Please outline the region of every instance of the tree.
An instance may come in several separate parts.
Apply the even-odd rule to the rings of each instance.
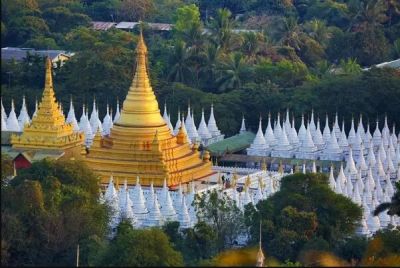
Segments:
[[[308,32],[309,36],[315,40],[320,44],[325,47],[332,36],[330,32],[330,30],[326,25],[325,21],[324,21],[316,19],[313,20],[308,22],[305,26],[306,31]]]
[[[79,13],[75,13],[71,12],[69,8],[59,6],[57,7],[49,8],[43,11],[43,15],[49,27],[52,32],[57,32],[66,33],[70,31],[70,30],[79,26],[89,26],[90,19],[87,15]]]
[[[124,0],[120,3],[119,10],[119,17],[126,20],[131,21],[137,21],[144,20],[148,17],[151,12],[153,12],[154,6],[153,0]]]
[[[243,82],[244,81],[249,78],[250,70],[246,62],[246,61],[241,53],[236,52],[231,54],[227,57],[225,59],[218,68],[219,70],[219,76],[216,81],[219,86],[219,90],[222,92],[226,91],[230,89],[237,89],[241,87]]]
[[[183,38],[184,41],[187,42],[190,40],[186,37],[190,37],[190,32],[195,30],[196,31],[201,31],[202,24],[200,18],[200,14],[199,10],[197,6],[193,4],[189,5],[186,5],[182,7],[177,9],[174,20],[174,29],[175,33],[179,38]]]
[[[352,59],[350,58],[346,60],[341,59],[340,64],[341,73],[348,74],[357,74],[361,73],[361,68],[356,59]]]
[[[396,191],[392,197],[391,200],[391,202],[385,202],[378,205],[373,212],[375,216],[376,216],[381,213],[382,213],[386,210],[387,210],[387,214],[391,216],[395,215],[400,216],[400,182],[396,182]]]
[[[200,75],[198,76],[202,78],[201,81],[204,87],[208,90],[216,91],[215,90],[215,79],[216,79],[218,63],[220,55],[220,51],[219,48],[212,44],[208,44],[205,48],[200,55],[201,59]]]
[[[210,225],[217,236],[217,248],[218,252],[231,247],[234,243],[238,236],[243,230],[244,224],[243,214],[236,204],[235,201],[230,198],[221,190],[212,190],[214,191],[209,191],[205,194],[201,196],[197,196],[195,200],[195,205],[199,222],[204,222]],[[196,226],[198,227],[202,226],[201,224]]]
[[[232,30],[234,23],[232,17],[231,19],[232,14],[229,10],[224,8],[225,9],[218,9],[215,17],[211,20],[210,24],[211,36],[211,40],[224,51],[229,49],[230,44],[233,37]]]
[[[92,239],[104,239],[107,230],[108,214],[106,206],[98,203],[99,181],[91,171],[80,162],[70,161],[61,161],[57,162],[44,160],[33,164],[31,168],[24,170],[2,189],[1,203],[2,217],[2,245],[5,244],[8,257],[4,262],[8,265],[22,266],[27,265],[42,265],[47,266],[68,264],[73,265],[76,258],[75,253],[78,242],[83,249],[81,263],[86,264],[89,256],[96,253],[97,247],[91,251],[85,250]]]
[[[97,265],[106,266],[129,266],[133,267],[142,266],[140,267],[147,266],[160,267],[167,266],[183,266],[183,262],[182,255],[173,249],[171,244],[166,234],[159,229],[155,228],[149,229],[133,229],[129,222],[122,221],[117,228],[117,233],[108,246],[104,254]]]
[[[170,57],[170,71],[168,76],[170,81],[179,82],[188,82],[193,80],[193,73],[191,67],[190,61],[191,57],[191,51],[189,47],[188,49],[183,41],[177,41],[175,45],[174,50]]]
[[[258,241],[259,233],[259,229],[258,224],[261,219],[262,226],[263,248],[265,251],[281,260],[295,260],[301,250],[305,249],[326,248],[333,247],[336,243],[354,232],[357,226],[362,214],[361,208],[349,199],[341,195],[335,193],[329,188],[327,176],[323,174],[312,174],[295,174],[282,178],[280,190],[266,200],[261,201],[256,205],[256,209],[250,207],[246,207],[245,215],[246,219],[246,224],[250,227],[251,241],[254,243]]]

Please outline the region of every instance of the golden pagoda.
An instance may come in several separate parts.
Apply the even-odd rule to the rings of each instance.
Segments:
[[[56,100],[53,87],[52,72],[52,65],[51,60],[47,57],[46,64],[45,83],[42,98],[38,108],[37,114],[32,118],[32,122],[25,125],[23,133],[19,136],[15,134],[11,136],[11,140],[12,148],[18,151],[49,151],[54,150],[63,151],[66,156],[80,156],[81,145],[83,144],[85,134],[74,132],[71,124],[65,122],[65,118],[59,105]]]
[[[190,147],[185,131],[181,128],[176,136],[172,135],[169,128],[160,113],[159,106],[149,80],[147,66],[147,49],[141,32],[136,50],[136,68],[132,82],[122,108],[121,115],[107,136],[101,137],[100,133],[96,134],[93,143],[88,152],[83,152],[86,164],[101,177],[102,183],[107,183],[111,174],[114,178],[123,180],[127,179],[128,184],[135,184],[138,176],[142,185],[150,185],[151,181],[156,186],[162,186],[165,177],[169,186],[176,185],[209,176],[213,174],[209,153],[205,151],[202,160],[196,146]]]

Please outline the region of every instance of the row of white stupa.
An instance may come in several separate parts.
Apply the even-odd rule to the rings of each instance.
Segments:
[[[390,151],[395,166],[400,163],[400,133],[396,136],[394,123],[392,132],[390,132],[386,117],[382,131],[380,131],[378,122],[376,122],[376,127],[373,135],[371,135],[369,123],[367,126],[367,130],[365,131],[361,116],[356,130],[355,128],[354,119],[352,119],[351,128],[347,136],[344,127],[344,121],[341,129],[339,125],[337,113],[331,131],[328,118],[326,115],[326,122],[323,131],[321,131],[319,118],[316,125],[314,121],[314,113],[312,112],[310,121],[305,126],[304,119],[302,115],[301,125],[298,131],[296,130],[293,119],[291,124],[289,117],[289,111],[287,111],[286,118],[281,125],[279,113],[273,128],[271,122],[271,117],[268,118],[268,124],[264,134],[263,132],[261,118],[256,136],[251,145],[247,150],[247,155],[267,156],[289,158],[330,160],[335,161],[342,161],[347,157],[351,146],[353,152],[353,156],[358,159],[361,154],[367,155],[371,150],[375,152],[380,152],[383,162],[386,158],[383,152]],[[242,125],[244,129],[244,119]]]
[[[127,219],[134,227],[141,228],[161,226],[168,221],[179,221],[181,228],[193,227],[197,220],[195,208],[192,204],[196,194],[206,194],[205,188],[201,191],[195,191],[194,183],[190,183],[188,193],[184,194],[181,185],[177,192],[169,190],[165,183],[162,189],[154,189],[152,185],[147,189],[140,186],[138,178],[135,188],[131,189],[126,184],[117,191],[111,178],[105,194],[100,197],[101,202],[106,202],[112,208],[113,214],[110,224],[113,230],[122,219]],[[374,217],[372,212],[378,204],[389,201],[394,192],[394,183],[400,179],[400,170],[394,179],[390,179],[389,174],[384,177],[374,175],[371,167],[365,176],[360,172],[353,174],[351,170],[355,167],[350,159],[344,169],[341,165],[337,178],[335,179],[332,166],[329,177],[329,186],[337,193],[349,197],[363,208],[363,216],[357,232],[364,235],[371,235],[378,230],[390,225],[395,226],[400,225],[400,218],[396,216],[388,216],[386,211]],[[230,187],[225,190],[219,178],[216,189],[223,189],[227,196],[233,199],[241,210],[249,203],[254,205],[268,197],[280,189],[280,179],[287,174],[278,172],[259,171],[232,181],[232,185],[243,185],[243,192],[238,192],[236,187]],[[312,172],[317,173],[316,165],[313,161]],[[305,164],[303,164],[303,173],[306,173]]]
[[[133,188],[128,187],[125,180],[124,186],[116,190],[112,175],[104,195],[100,192],[100,202],[108,204],[112,212],[110,224],[113,234],[120,221],[124,219],[128,221],[136,228],[144,228],[148,227],[161,226],[169,221],[179,221],[181,229],[193,227],[197,220],[194,203],[193,203],[196,194],[204,194],[208,188],[198,191],[195,188],[194,183],[189,183],[189,191],[185,194],[180,184],[178,191],[170,191],[165,182],[162,188],[146,187],[141,186],[138,177],[136,184]],[[279,179],[285,174],[280,174],[276,172],[269,173],[262,171],[256,174],[252,174],[263,180],[262,186],[252,190],[250,184],[244,187],[244,191],[240,193],[232,188],[224,190],[228,195],[235,200],[239,208],[243,210],[245,205],[249,203],[255,204],[259,201],[268,197],[279,189],[279,185],[272,182],[279,178]],[[216,188],[222,189],[221,177],[219,177],[219,182]],[[243,185],[244,177],[237,179]],[[248,176],[249,181],[251,176]]]
[[[212,104],[208,124],[206,124],[203,110],[201,120],[198,129],[194,122],[193,112],[189,106],[186,118],[181,120],[180,112],[178,112],[178,119],[174,128],[171,123],[170,116],[167,112],[167,108],[165,104],[163,117],[170,130],[173,135],[177,134],[183,121],[184,131],[187,132],[190,143],[197,142],[207,145],[224,139],[224,135],[218,129],[214,115],[214,110]],[[117,108],[114,117],[110,111],[108,104],[107,106],[107,110],[102,122],[99,118],[98,108],[96,108],[96,101],[93,102],[93,109],[89,118],[88,109],[85,109],[85,105],[83,105],[83,110],[79,122],[77,121],[73,104],[71,99],[69,111],[67,115],[66,122],[72,124],[75,131],[85,132],[85,143],[87,147],[91,146],[94,137],[97,131],[100,131],[103,136],[109,134],[111,129],[120,116],[120,109],[118,101],[117,104]],[[26,106],[25,97],[23,97],[22,107],[18,116],[16,114],[13,99],[11,103],[11,110],[8,116],[1,102],[1,131],[7,131],[22,132],[26,123],[30,124],[31,120]],[[36,107],[32,117],[36,116],[38,106],[36,101]],[[58,108],[62,111],[62,105]]]

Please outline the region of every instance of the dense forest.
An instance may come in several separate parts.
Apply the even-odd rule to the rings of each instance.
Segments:
[[[30,47],[40,49],[62,49],[76,53],[62,68],[55,69],[55,88],[58,99],[67,107],[71,95],[79,108],[84,103],[91,105],[94,95],[99,103],[101,117],[105,111],[105,106],[108,101],[115,111],[116,99],[123,100],[129,87],[134,65],[134,50],[138,33],[137,29],[130,32],[114,29],[106,31],[96,31],[91,28],[91,21],[137,21],[169,23],[175,24],[171,32],[156,32],[143,25],[145,38],[149,48],[150,70],[152,83],[161,107],[166,103],[175,122],[178,109],[185,110],[189,100],[194,109],[196,122],[200,122],[200,111],[204,106],[206,117],[209,113],[209,107],[213,102],[218,123],[223,132],[229,135],[237,133],[242,115],[246,117],[248,126],[255,130],[260,114],[265,119],[269,111],[275,115],[289,108],[294,112],[298,123],[302,113],[308,113],[313,109],[321,118],[327,113],[332,116],[337,112],[346,119],[349,128],[351,116],[358,118],[361,112],[365,119],[374,122],[378,116],[381,124],[386,113],[390,122],[400,123],[400,75],[398,70],[373,68],[367,72],[361,69],[400,57],[400,5],[398,1],[382,0],[319,1],[315,0],[228,0],[222,1],[196,0],[100,0],[96,1],[60,0],[3,0],[2,4],[1,38],[2,46]],[[35,97],[39,98],[43,86],[44,60],[31,55],[23,63],[3,62],[1,70],[2,82],[2,94],[4,105],[9,110],[11,97],[15,98],[17,108],[21,105],[21,94],[29,95],[28,108],[33,113]]]

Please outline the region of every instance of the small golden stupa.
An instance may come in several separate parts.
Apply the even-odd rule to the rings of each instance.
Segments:
[[[143,39],[141,32],[136,50],[136,68],[132,82],[122,108],[121,115],[111,130],[109,135],[102,137],[98,131],[88,152],[81,151],[88,166],[100,176],[102,183],[108,183],[111,174],[116,179],[123,181],[127,179],[128,184],[135,184],[138,176],[142,185],[150,185],[152,181],[155,186],[162,186],[165,178],[168,186],[172,186],[209,176],[213,174],[209,153],[205,152],[202,160],[195,146],[191,147],[188,141],[186,132],[181,128],[176,136],[172,135],[169,128],[160,113],[159,106],[149,80],[147,66],[147,48]]]
[[[52,65],[51,60],[47,58],[46,63],[45,84],[42,98],[38,108],[37,114],[32,119],[31,123],[25,125],[23,133],[19,136],[15,134],[11,136],[11,140],[12,148],[18,151],[43,151],[60,150],[65,152],[65,156],[80,156],[81,145],[83,144],[84,138],[84,133],[73,132],[73,126],[65,122],[65,118],[56,100],[53,87],[52,72]]]

